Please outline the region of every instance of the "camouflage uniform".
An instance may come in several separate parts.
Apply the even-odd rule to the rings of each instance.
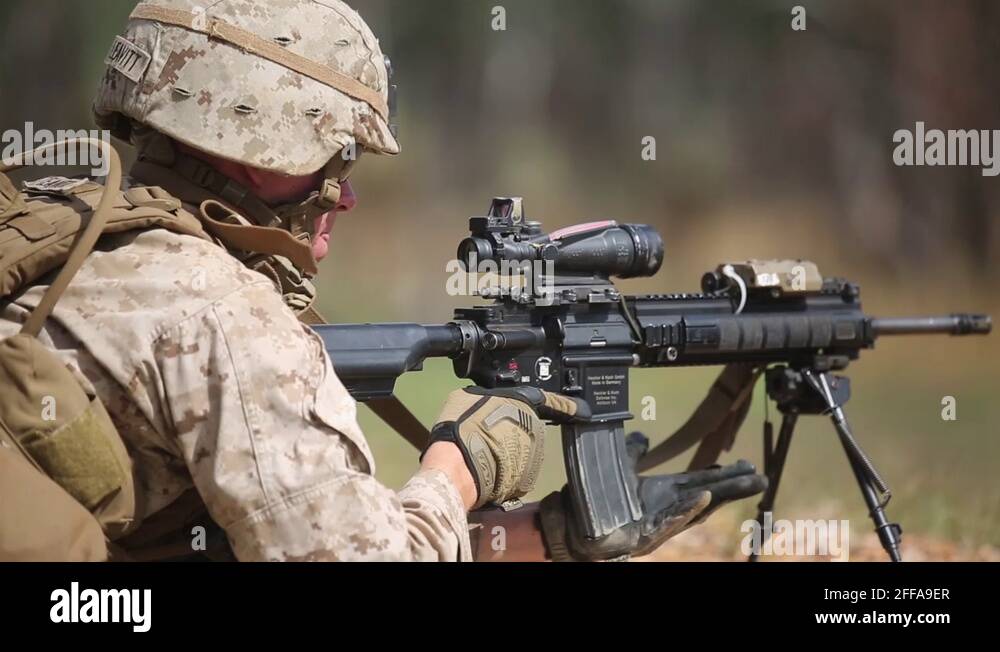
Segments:
[[[295,317],[272,278],[252,270],[213,242],[161,229],[104,236],[59,301],[41,335],[85,386],[101,398],[130,451],[137,496],[137,520],[149,519],[194,487],[240,560],[471,560],[466,514],[459,492],[442,471],[420,471],[397,494],[375,480],[373,457],[356,421],[356,406],[337,377],[319,337]],[[159,0],[139,5],[112,49],[94,108],[99,123],[126,140],[145,128],[230,160],[285,174],[303,174],[325,169],[327,178],[308,212],[250,212],[224,186],[217,198],[245,217],[248,228],[281,228],[292,233],[309,259],[299,270],[315,266],[308,246],[312,216],[335,205],[339,197],[337,154],[350,145],[367,152],[394,154],[400,150],[388,122],[388,68],[374,36],[357,13],[338,0],[221,0],[203,8],[192,0]],[[0,308],[0,337],[12,335],[46,289],[37,285]],[[164,189],[179,196],[196,215],[201,200],[158,180]]]
[[[271,280],[247,268],[215,244],[157,228],[134,236],[124,235],[91,255],[58,304],[41,337],[103,401],[128,447],[133,461],[139,518],[145,518],[168,505],[194,484],[214,520],[225,529],[236,556],[242,560],[470,560],[466,512],[455,486],[439,471],[419,472],[396,494],[374,479],[374,460],[356,421],[356,406],[336,376],[320,338],[286,307]],[[37,285],[0,312],[0,336],[11,336],[46,289]]]

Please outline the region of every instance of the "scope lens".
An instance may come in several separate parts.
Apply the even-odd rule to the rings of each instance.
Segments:
[[[485,238],[469,237],[462,240],[458,248],[457,254],[459,262],[463,269],[467,271],[476,271],[468,269],[470,262],[474,266],[485,260],[491,260],[494,254],[492,244]]]
[[[664,244],[661,236],[652,226],[641,224],[624,224],[620,227],[631,236],[635,250],[633,262],[628,271],[618,274],[621,278],[642,277],[647,277],[655,275],[661,267],[664,257]]]

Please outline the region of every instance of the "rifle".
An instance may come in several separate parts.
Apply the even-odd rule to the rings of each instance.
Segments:
[[[891,559],[898,562],[901,528],[884,515],[891,491],[855,438],[842,409],[850,394],[848,378],[830,373],[844,369],[881,336],[909,334],[985,334],[991,331],[991,317],[977,314],[903,318],[873,318],[862,313],[859,286],[841,278],[823,278],[814,264],[805,260],[759,261],[723,264],[702,277],[702,292],[632,296],[621,294],[610,279],[653,276],[660,268],[664,252],[663,240],[653,227],[609,221],[582,224],[546,234],[538,222],[525,220],[521,198],[494,198],[487,216],[470,218],[470,236],[461,242],[457,257],[466,270],[475,270],[477,260],[529,269],[533,288],[495,288],[481,293],[493,299],[491,303],[456,310],[452,321],[434,326],[405,323],[323,325],[316,327],[332,359],[336,373],[356,400],[366,402],[388,423],[419,448],[426,444],[427,430],[393,395],[395,380],[405,372],[419,370],[427,357],[451,357],[455,374],[485,388],[529,386],[580,397],[592,407],[590,421],[562,426],[563,451],[572,508],[587,537],[598,539],[620,528],[637,527],[643,509],[629,479],[624,424],[628,418],[628,369],[634,367],[677,367],[743,363],[764,374],[767,394],[783,415],[777,443],[766,426],[764,472],[770,483],[758,507],[758,523],[773,506],[796,420],[800,414],[828,414],[840,439],[883,546]],[[668,441],[656,457],[657,464],[691,446],[692,441]]]

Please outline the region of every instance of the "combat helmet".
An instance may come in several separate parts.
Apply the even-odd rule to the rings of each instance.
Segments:
[[[202,0],[154,0],[139,3],[131,14],[125,32],[114,39],[93,108],[98,124],[123,140],[129,140],[133,121],[144,124],[178,141],[229,160],[288,175],[310,174],[322,168],[343,148],[354,143],[366,152],[397,154],[400,148],[390,125],[388,65],[376,38],[357,12],[339,0],[223,0],[207,3]]]
[[[264,255],[254,260],[241,257],[247,265],[272,277],[282,287],[302,285],[296,271],[288,269],[287,260],[308,278],[318,270],[310,248],[314,217],[335,207],[340,198],[340,185],[362,152],[393,155],[399,152],[391,108],[394,99],[390,65],[376,38],[359,14],[339,0],[149,0],[134,7],[124,32],[116,37],[105,61],[106,66],[93,107],[97,124],[139,148],[139,159],[131,174],[150,185],[164,185],[140,177],[138,169],[143,164],[157,164],[221,198],[239,213],[223,216],[225,221],[248,219],[241,238],[222,237],[201,204],[205,225],[232,248]],[[197,160],[175,152],[173,140],[224,159],[286,175],[302,175],[324,170],[322,185],[301,202],[268,207],[240,185]],[[286,297],[303,294],[297,289],[284,292]],[[245,235],[256,230],[253,246]]]

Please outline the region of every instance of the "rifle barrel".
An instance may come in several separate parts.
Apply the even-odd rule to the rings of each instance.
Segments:
[[[944,316],[907,317],[895,318],[875,318],[871,320],[871,325],[875,335],[938,334],[956,335],[979,334],[988,334],[991,330],[992,323],[990,315],[957,313]]]

